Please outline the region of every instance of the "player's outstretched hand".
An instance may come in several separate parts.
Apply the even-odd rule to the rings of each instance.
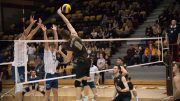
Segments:
[[[46,32],[47,29],[45,25],[42,24],[41,27],[42,31],[45,32]]]
[[[34,23],[38,20],[34,20],[34,16],[31,15],[30,18],[30,23]]]
[[[63,13],[62,12],[61,7],[57,10],[57,12],[59,15]]]
[[[57,27],[54,23],[51,28],[53,31],[57,31]]]
[[[37,26],[40,26],[42,25],[42,19],[40,17],[37,24],[39,25]]]

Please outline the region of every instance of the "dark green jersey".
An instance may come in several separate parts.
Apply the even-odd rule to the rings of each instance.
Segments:
[[[73,51],[73,58],[76,59],[87,58],[88,54],[86,49],[82,42],[82,41],[79,37],[73,36],[71,38],[67,43],[68,44],[64,46],[68,47],[66,49],[70,51]]]

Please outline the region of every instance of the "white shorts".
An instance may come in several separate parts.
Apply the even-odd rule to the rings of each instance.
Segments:
[[[15,93],[22,92],[23,92],[23,85],[21,84],[16,84],[15,87]]]

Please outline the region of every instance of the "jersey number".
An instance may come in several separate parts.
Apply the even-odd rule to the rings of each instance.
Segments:
[[[82,50],[83,46],[77,41],[76,40],[74,45],[80,50]]]

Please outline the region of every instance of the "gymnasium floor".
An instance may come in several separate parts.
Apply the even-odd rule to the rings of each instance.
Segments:
[[[168,101],[168,98],[166,94],[165,95],[166,90],[165,86],[161,86],[145,85],[138,85],[137,88],[138,95],[139,97],[139,101]],[[75,101],[75,87],[74,89],[73,85],[65,85],[63,86],[59,86],[59,101]],[[111,101],[111,98],[113,94],[114,88],[114,86],[112,85],[106,85],[104,86],[97,86],[98,90],[98,94],[99,96],[97,100],[98,101]],[[32,94],[28,93],[26,93],[25,96],[24,101],[43,101],[44,97],[41,93],[37,92],[36,92]],[[6,96],[1,100],[4,101],[13,101],[14,97],[10,94]],[[90,98],[92,98],[92,94],[90,90]],[[135,101],[134,99],[131,101]],[[51,101],[53,101],[52,98]],[[90,99],[89,101],[91,101]]]

